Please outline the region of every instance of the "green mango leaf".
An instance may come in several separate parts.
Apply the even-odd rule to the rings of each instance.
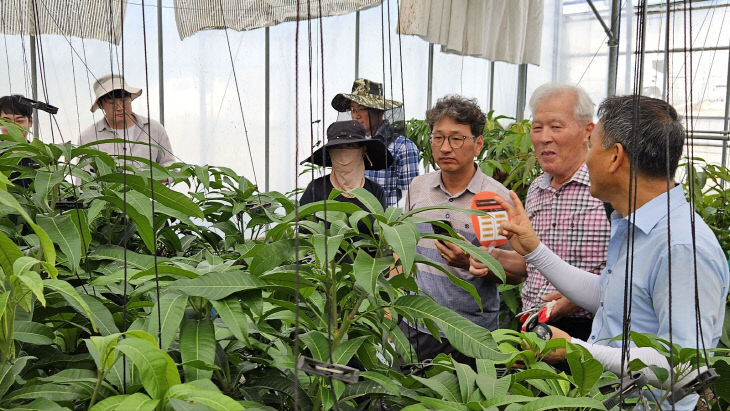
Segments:
[[[249,344],[248,333],[248,319],[242,308],[241,302],[235,297],[210,302],[218,315],[231,332],[239,341],[243,341],[247,345]]]
[[[24,356],[16,359],[12,364],[4,362],[0,365],[0,398],[3,398],[4,396],[15,381],[16,376],[20,375],[20,374],[27,364],[28,360],[34,359],[36,357]]]
[[[248,273],[240,271],[227,271],[225,272],[214,272],[206,274],[194,279],[183,279],[175,281],[168,286],[168,290],[177,290],[186,295],[202,297],[212,300],[219,300],[228,296],[233,293],[245,290],[262,289],[268,287],[268,283]]]
[[[110,335],[119,333],[119,330],[116,325],[113,317],[111,313],[97,297],[81,293],[83,294],[79,294],[82,299],[89,307],[91,318],[98,328],[100,335]]]
[[[82,299],[75,289],[68,283],[61,280],[47,279],[43,281],[44,287],[58,293],[79,313],[86,316],[90,321],[95,332],[98,332],[98,329],[91,314],[90,309],[86,301]]]
[[[259,248],[251,262],[248,270],[255,276],[259,276],[265,272],[279,266],[283,262],[294,257],[294,239],[286,239],[271,243]]]
[[[2,404],[8,404],[16,401],[40,398],[44,398],[53,401],[73,401],[88,398],[88,394],[86,388],[80,385],[65,385],[50,383],[45,384],[27,385],[9,393],[2,399]]]
[[[377,298],[376,287],[377,280],[382,273],[392,265],[394,259],[390,257],[373,258],[361,248],[357,253],[353,266],[353,270],[352,274],[357,284],[363,288],[367,292],[369,297],[373,298]]]
[[[475,377],[475,382],[483,395],[488,399],[507,395],[511,385],[511,381],[510,377],[498,379],[494,376],[486,374],[480,373]]]
[[[24,219],[33,230],[38,237],[45,257],[45,260],[48,264],[49,275],[55,279],[57,275],[57,271],[55,267],[56,252],[53,243],[48,235],[41,227],[34,223],[28,214],[17,201],[14,196],[6,191],[0,190],[0,204],[10,207]]]
[[[361,336],[359,337],[340,342],[333,350],[333,360],[336,364],[340,364],[345,365],[349,362],[353,355],[357,352],[359,348],[369,337],[367,336]]]
[[[368,211],[374,214],[382,215],[384,212],[383,206],[374,195],[367,190],[363,188],[356,188],[348,192],[354,195],[363,204],[364,204]],[[330,195],[330,200],[338,195],[339,195],[339,190],[334,189]],[[338,192],[336,196],[334,192]]]
[[[19,247],[2,232],[0,232],[0,265],[6,276],[13,273],[13,263],[19,258],[23,256],[23,254]]]
[[[161,340],[160,347],[163,351],[167,350],[178,331],[183,317],[185,308],[189,297],[175,293],[165,293],[160,297],[159,306],[159,310],[162,321],[158,320],[158,303],[153,307],[146,324],[148,333],[157,337],[158,330],[161,330]]]
[[[316,257],[322,267],[328,266],[334,259],[344,238],[344,235],[339,235],[327,236],[320,234],[315,234],[311,236],[311,240],[314,247]]]
[[[154,191],[154,200],[166,206],[176,210],[182,212],[191,217],[204,218],[202,211],[191,199],[184,194],[172,190],[156,180],[151,180]],[[126,175],[126,183],[128,187],[150,198],[152,197],[152,191],[150,187],[150,182],[140,176],[130,175]],[[120,173],[113,173],[98,177],[98,181],[123,184],[125,175]]]
[[[128,191],[127,193],[126,213],[134,222],[137,229],[137,233],[143,241],[145,245],[150,252],[154,250],[154,234],[152,226],[151,211],[151,206],[149,199],[136,192]],[[123,193],[107,190],[110,194],[103,197],[104,199],[115,207],[120,210],[125,210],[125,205],[123,197]]]
[[[124,410],[147,411],[154,411],[159,401],[151,398],[145,394],[137,392],[139,393],[123,395],[118,395],[106,398],[90,407],[90,411],[120,411]]]
[[[403,388],[397,381],[387,376],[380,372],[370,371],[364,371],[359,374],[365,379],[372,381],[378,384],[385,389],[387,394],[394,395],[399,395],[399,394]]]
[[[180,350],[181,358],[184,363],[196,360],[211,364],[215,362],[216,343],[213,322],[209,319],[196,320],[192,319],[184,319],[180,331]],[[185,378],[187,382],[193,381],[199,379],[209,379],[212,375],[212,371],[197,368],[189,366],[183,366]]]
[[[591,398],[586,397],[578,398],[554,395],[550,396],[538,398],[522,406],[521,410],[526,411],[554,410],[559,409],[574,409],[578,408],[587,409],[606,410],[601,401]]]
[[[84,255],[89,252],[89,247],[91,240],[91,235],[88,221],[86,215],[86,210],[78,209],[68,210],[67,215],[74,224],[76,228],[79,233],[81,242],[81,250]]]
[[[453,361],[454,366],[458,380],[458,384],[461,396],[461,403],[467,403],[475,389],[476,377],[476,373],[469,365],[458,363],[457,361]]]
[[[497,361],[506,360],[511,355],[499,352],[497,346],[488,330],[477,325],[449,309],[440,305],[429,297],[413,295],[399,297],[393,304],[393,308],[399,312],[412,318],[430,320],[435,322],[451,344],[461,352],[474,358],[487,358]]]
[[[194,404],[175,398],[170,398],[168,401],[168,406],[164,409],[167,411],[215,411],[214,409],[204,405],[200,404]]]
[[[582,359],[579,351],[574,351],[566,354],[566,359],[569,365],[572,379],[578,390],[580,396],[584,396],[591,391],[598,382],[603,372],[603,367],[600,362],[592,358]]]
[[[44,306],[46,305],[46,301],[43,290],[43,281],[38,273],[31,268],[36,264],[40,263],[39,261],[31,257],[24,256],[17,259],[13,265],[13,269],[16,273],[16,278],[22,282],[38,299],[39,302]]]
[[[417,242],[416,237],[412,228],[405,224],[395,226],[391,226],[378,222],[385,238],[387,242],[392,248],[394,252],[398,257],[403,269],[403,273],[410,273],[414,263]]]
[[[490,408],[493,407],[499,407],[510,404],[523,403],[534,401],[537,397],[533,397],[521,395],[516,395],[512,394],[508,395],[503,394],[498,396],[492,397],[485,397],[488,398],[484,401],[480,402],[481,406],[487,409],[498,409],[496,408]]]
[[[429,378],[425,378],[413,375],[411,377],[422,384],[435,392],[437,396],[445,400],[455,403],[461,403],[458,378],[454,375],[445,371]]]
[[[245,408],[236,401],[217,390],[205,389],[190,383],[186,383],[172,387],[166,396],[170,399],[176,399],[184,401],[195,406],[197,410],[206,407],[218,411],[229,411],[242,410]]]
[[[154,266],[154,256],[141,254],[127,250],[125,260],[124,252],[124,248],[117,246],[112,246],[106,245],[104,246],[100,246],[95,249],[89,254],[89,258],[93,260],[103,260],[116,261],[122,263],[126,262],[129,266],[141,269],[143,270]],[[158,263],[159,263],[168,259],[159,257],[157,259]]]
[[[302,342],[310,351],[313,359],[321,361],[330,363],[330,344],[327,337],[320,331],[313,330],[298,336]]]
[[[69,215],[59,215],[52,217],[37,214],[36,218],[38,225],[46,231],[53,242],[57,244],[70,263],[72,272],[76,272],[78,270],[82,254],[82,246],[79,231]]]
[[[162,399],[169,388],[180,383],[180,379],[174,362],[166,353],[162,351],[153,343],[146,339],[138,338],[126,338],[118,343],[116,348],[124,353],[131,359],[139,373],[142,384],[149,395],[154,399]]]
[[[29,343],[37,345],[52,345],[55,337],[53,329],[43,324],[29,321],[17,321],[13,324],[15,329],[14,336],[15,340],[26,343]]]

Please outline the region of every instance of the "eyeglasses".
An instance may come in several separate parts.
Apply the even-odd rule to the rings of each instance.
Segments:
[[[459,149],[463,146],[466,139],[470,138],[474,138],[477,136],[466,136],[454,135],[446,137],[441,135],[435,134],[430,134],[430,144],[434,147],[441,147],[445,140],[448,139],[448,142],[451,148],[455,149]]]
[[[368,109],[366,108],[349,108],[348,111],[352,114],[354,115],[359,114],[364,114],[368,112]]]

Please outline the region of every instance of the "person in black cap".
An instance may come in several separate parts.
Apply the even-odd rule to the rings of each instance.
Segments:
[[[334,122],[327,128],[327,143],[316,151],[304,161],[313,164],[332,168],[331,173],[314,180],[308,185],[300,199],[300,205],[327,199],[333,188],[344,191],[352,190],[359,187],[364,188],[375,196],[385,209],[385,197],[383,189],[380,185],[365,177],[365,170],[377,170],[384,169],[387,163],[392,163],[392,157],[383,143],[377,140],[366,138],[364,126],[355,120]],[[366,210],[365,206],[355,197],[347,193],[342,193],[335,200],[353,203]]]
[[[28,132],[33,124],[33,110],[31,106],[24,101],[24,97],[18,94],[0,97],[0,117],[8,119],[22,127],[21,132],[27,141]],[[13,172],[9,177],[13,184],[28,189],[33,181],[31,178],[17,178],[22,174],[19,172]],[[20,167],[37,168],[38,166],[34,161],[29,158],[23,157],[17,162]],[[7,134],[5,127],[0,127],[0,134]]]

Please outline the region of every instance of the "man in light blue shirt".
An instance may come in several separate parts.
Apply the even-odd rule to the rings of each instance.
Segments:
[[[537,238],[518,199],[510,193],[517,207],[501,202],[510,214],[510,222],[502,224],[514,248],[541,271],[564,296],[595,314],[589,341],[578,340],[553,327],[553,338],[562,338],[585,347],[605,368],[617,374],[621,373],[621,339],[610,341],[623,333],[625,283],[628,274],[630,282],[631,331],[653,334],[687,348],[701,347],[716,347],[722,332],[726,297],[730,278],[724,254],[714,234],[700,216],[692,212],[681,187],[673,182],[686,134],[675,109],[664,101],[645,97],[627,96],[609,98],[600,105],[598,114],[601,119],[590,137],[586,163],[589,170],[591,195],[613,205],[611,235],[605,268],[599,277],[573,267],[561,260]],[[667,360],[654,349],[631,346],[628,357],[642,360],[645,364],[668,368]],[[698,396],[692,395],[673,405],[676,410],[693,410]],[[698,298],[701,335],[697,336],[695,294]],[[668,389],[671,382],[661,384],[652,373],[648,373],[651,384]],[[661,407],[671,409],[671,405],[665,401]],[[680,385],[692,378],[681,380]],[[669,289],[672,293],[670,306]]]

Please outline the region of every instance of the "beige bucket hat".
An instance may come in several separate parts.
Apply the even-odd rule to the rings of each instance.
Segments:
[[[394,109],[402,106],[402,103],[397,101],[384,99],[383,89],[382,84],[363,78],[355,80],[352,87],[352,91],[350,94],[342,93],[336,95],[333,99],[331,104],[334,109],[340,112],[344,112],[349,110],[351,101],[366,107],[372,108],[385,111]]]
[[[124,79],[124,77],[118,74],[106,74],[96,79],[93,86],[95,95],[95,99],[90,109],[91,112],[95,112],[98,108],[98,100],[103,96],[115,90],[124,90],[131,94],[131,99],[134,100],[142,94],[142,89],[128,85]]]

